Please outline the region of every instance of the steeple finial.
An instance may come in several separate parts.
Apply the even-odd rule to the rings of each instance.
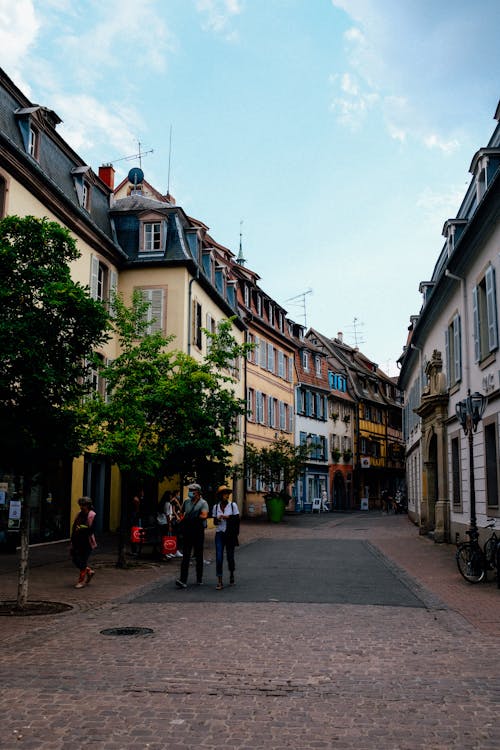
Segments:
[[[240,233],[239,252],[237,258],[237,263],[243,266],[245,265],[246,261],[243,254],[242,247],[242,228],[243,220],[240,220]]]

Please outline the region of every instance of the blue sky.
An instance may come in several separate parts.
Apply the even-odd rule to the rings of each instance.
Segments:
[[[141,162],[147,179],[160,191],[167,192],[170,127],[173,135],[169,189],[188,214],[208,223],[212,237],[237,253],[241,226],[246,263],[261,276],[261,286],[299,322],[304,322],[300,295],[305,292],[307,323],[332,337],[339,331],[392,375],[404,345],[410,316],[420,311],[419,281],[428,279],[443,242],[443,222],[456,214],[470,177],[468,170],[474,152],[486,143],[494,128],[493,115],[500,96],[498,38],[500,7],[498,0],[334,0],[98,0],[0,0],[0,64],[33,101],[54,109],[64,121],[58,130],[96,172],[101,163],[114,162],[119,181],[136,162],[118,159],[151,149]]]

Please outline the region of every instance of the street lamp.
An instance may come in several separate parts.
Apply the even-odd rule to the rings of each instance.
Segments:
[[[457,403],[455,409],[457,417],[465,433],[468,437],[469,447],[469,466],[470,488],[470,526],[473,531],[477,533],[477,521],[476,516],[475,493],[473,451],[473,433],[477,431],[477,426],[483,415],[487,404],[487,398],[478,392],[471,394],[469,388],[467,398]]]

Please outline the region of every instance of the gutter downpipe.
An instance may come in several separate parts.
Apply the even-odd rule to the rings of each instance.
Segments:
[[[467,291],[465,282],[465,278],[456,275],[452,273],[447,268],[445,271],[445,276],[453,280],[461,282],[462,289],[464,313],[464,329],[468,334],[469,328],[469,322],[467,298]],[[469,347],[467,343],[466,349],[465,368],[465,387],[467,393],[470,388],[470,375],[469,352]]]

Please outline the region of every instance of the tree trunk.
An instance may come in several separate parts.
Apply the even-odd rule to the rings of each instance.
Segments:
[[[29,495],[25,492],[23,506],[21,513],[20,534],[20,553],[18,575],[17,609],[23,609],[27,606],[28,602],[29,566],[29,551],[30,519]]]

